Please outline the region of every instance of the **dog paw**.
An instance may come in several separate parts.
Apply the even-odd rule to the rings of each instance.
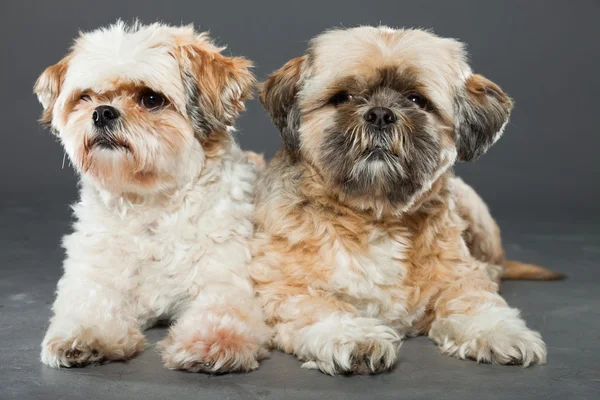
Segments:
[[[545,364],[547,355],[546,346],[542,339],[540,334],[527,328],[523,320],[515,316],[498,320],[491,326],[485,326],[494,318],[491,314],[470,318],[480,320],[479,324],[467,319],[463,321],[459,333],[456,329],[461,322],[456,320],[450,329],[454,330],[453,334],[444,336],[442,340],[437,340],[443,353],[460,359],[472,359],[478,362],[502,364],[516,364],[526,367],[538,364]],[[446,331],[449,327],[437,326],[438,336],[442,329]]]
[[[331,375],[344,374],[376,374],[392,369],[397,359],[397,353],[401,343],[401,338],[396,331],[386,325],[371,325],[361,332],[363,336],[358,338],[340,337],[329,337],[316,341],[322,344],[317,351],[313,353],[313,357],[302,357],[306,361],[301,367],[308,369],[317,369],[324,373]]]
[[[144,349],[145,337],[137,330],[130,330],[127,335],[112,337],[101,336],[95,333],[98,329],[90,328],[80,329],[75,335],[61,335],[51,334],[47,335],[42,344],[41,362],[53,368],[68,367],[82,367],[87,365],[110,361],[126,360]]]
[[[178,330],[172,330],[167,338],[158,344],[162,351],[162,359],[165,366],[171,369],[183,370],[191,372],[201,372],[217,374],[229,372],[247,372],[259,368],[259,361],[267,357],[267,350],[253,334],[230,327],[219,326],[217,327],[198,330],[189,333]]]
[[[382,373],[392,368],[396,361],[396,356],[397,346],[391,341],[385,340],[368,339],[364,341],[353,343],[346,343],[335,350],[332,359],[328,360],[316,360],[306,361],[301,368],[310,369],[317,369],[329,375],[346,374],[356,374],[361,375]]]

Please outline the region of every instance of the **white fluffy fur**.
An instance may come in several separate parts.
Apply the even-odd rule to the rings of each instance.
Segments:
[[[477,314],[473,315],[455,314],[443,319],[436,320],[432,325],[429,335],[440,346],[442,353],[462,359],[473,359],[479,362],[506,364],[517,362],[525,367],[535,364],[544,364],[546,360],[546,347],[539,333],[527,328],[517,309],[490,305],[484,303]]]
[[[257,326],[256,343],[262,345],[269,335],[262,322],[260,307],[255,301],[245,265],[249,260],[248,241],[252,234],[252,225],[249,219],[252,211],[251,195],[255,172],[244,160],[244,154],[234,145],[231,151],[216,164],[206,166],[198,179],[162,201],[152,199],[140,204],[134,204],[84,182],[81,191],[81,201],[73,207],[76,217],[75,232],[65,237],[64,244],[67,254],[64,266],[64,275],[59,282],[53,317],[42,347],[42,362],[53,367],[71,366],[74,361],[64,355],[67,350],[79,347],[80,331],[88,329],[101,348],[121,349],[124,354],[131,354],[130,346],[137,347],[144,337],[138,332],[161,319],[180,319],[174,329],[187,324],[188,332],[198,332],[201,336],[215,328],[212,324],[202,323],[201,317],[210,309],[219,308],[231,322],[225,328],[250,331]],[[243,326],[245,321],[227,316],[230,309],[241,310],[248,315],[252,326]],[[214,320],[214,324],[221,324],[222,320]]]
[[[118,183],[109,187],[74,163],[81,176],[80,200],[73,208],[76,219],[73,233],[65,237],[63,243],[66,253],[63,276],[59,282],[51,322],[42,344],[41,362],[53,367],[80,366],[95,362],[127,359],[144,348],[144,335],[140,332],[161,320],[176,321],[168,337],[161,345],[164,363],[171,368],[211,372],[245,371],[257,368],[259,359],[265,356],[265,345],[270,336],[254,294],[246,267],[250,258],[249,241],[252,235],[253,191],[256,170],[234,141],[226,143],[217,157],[208,157],[183,116],[172,124],[182,125],[183,148],[176,154],[169,153],[159,139],[142,135],[127,137],[136,141],[137,157],[148,157],[148,166],[172,176],[171,186],[154,187],[132,192],[135,186],[118,187]],[[91,117],[80,116],[87,126],[70,125],[70,119],[92,110],[81,108],[68,115],[62,108],[74,89],[102,92],[117,81],[140,83],[165,93],[177,109],[185,116],[185,96],[179,64],[168,52],[178,38],[204,39],[204,35],[195,35],[191,27],[173,28],[158,24],[130,29],[120,23],[109,28],[82,35],[76,42],[60,94],[55,102],[52,123],[71,158],[82,141],[82,131],[91,125]],[[120,158],[129,157],[124,151],[97,149],[92,162],[106,162],[118,174]],[[38,94],[45,108],[53,103],[44,90],[46,75],[40,78]]]
[[[330,375],[335,375],[340,371],[351,371],[354,363],[365,362],[368,369],[375,371],[379,369],[387,370],[396,362],[398,350],[401,344],[401,336],[393,329],[387,326],[380,320],[373,318],[360,318],[338,313],[321,319],[316,323],[296,331],[286,332],[284,328],[278,330],[276,340],[283,343],[290,343],[294,349],[294,353],[302,360],[307,360],[302,367],[309,369],[318,369]],[[359,359],[368,355],[368,360]]]
[[[178,36],[190,34],[193,30],[192,26],[172,27],[157,23],[146,26],[137,24],[131,27],[120,21],[116,24],[81,35],[75,42],[65,81],[58,100],[58,104],[64,104],[75,89],[91,89],[99,92],[110,87],[115,77],[127,82],[142,82],[149,87],[169,96],[180,110],[185,110],[186,99],[180,75],[181,74],[177,60],[168,54],[175,44]]]

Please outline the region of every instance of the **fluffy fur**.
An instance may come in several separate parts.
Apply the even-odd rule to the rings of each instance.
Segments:
[[[502,243],[500,231],[487,206],[475,190],[458,177],[454,177],[449,182],[456,204],[458,214],[464,219],[467,224],[463,237],[472,255],[479,260],[487,263],[489,273],[493,280],[500,284],[500,279],[537,280],[558,280],[566,278],[564,274],[552,271],[537,265],[506,259]]]
[[[533,365],[546,362],[546,348],[538,333],[527,328],[516,309],[510,308],[498,293],[499,265],[503,258],[498,229],[482,201],[451,173],[455,161],[476,159],[501,136],[513,103],[497,85],[470,70],[462,43],[418,30],[398,30],[385,27],[362,27],[329,31],[313,39],[305,55],[292,60],[270,76],[262,86],[261,101],[280,130],[284,144],[257,184],[256,229],[250,272],[255,281],[277,347],[304,360],[306,368],[317,368],[326,373],[375,373],[389,369],[395,362],[403,335],[427,334],[447,355],[487,362]],[[481,231],[494,233],[485,243],[478,243]],[[477,223],[478,230],[468,231],[469,225]]]
[[[126,360],[144,349],[143,330],[162,320],[174,321],[167,339],[160,343],[164,363],[168,368],[215,373],[254,370],[266,354],[265,345],[270,335],[254,293],[246,266],[250,259],[249,242],[252,235],[253,189],[259,156],[243,154],[231,136],[232,125],[254,83],[247,59],[225,57],[206,35],[196,33],[192,27],[171,27],[160,24],[127,26],[121,23],[79,36],[68,56],[42,73],[34,89],[44,108],[43,118],[59,138],[81,178],[80,200],[73,208],[76,219],[73,233],[63,239],[66,257],[63,276],[59,282],[50,325],[42,343],[41,362],[53,367],[70,367],[105,361]],[[111,106],[114,114],[102,122],[96,122],[105,106]]]

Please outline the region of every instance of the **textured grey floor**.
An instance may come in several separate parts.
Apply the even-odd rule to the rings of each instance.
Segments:
[[[38,360],[40,343],[49,317],[54,288],[61,271],[62,250],[58,246],[61,236],[70,229],[67,203],[39,198],[34,201],[0,200],[0,207],[0,388],[0,399],[174,399],[244,399],[309,398],[339,399],[372,398],[465,399],[477,396],[484,399],[524,398],[547,399],[600,399],[600,227],[596,225],[535,224],[507,222],[502,225],[509,256],[542,264],[569,274],[569,280],[562,282],[505,282],[503,292],[510,304],[521,309],[529,325],[541,332],[548,346],[548,362],[547,366],[524,369],[514,366],[481,365],[468,361],[459,361],[438,354],[435,346],[425,338],[408,339],[401,349],[398,367],[388,374],[369,377],[329,377],[318,372],[300,369],[300,363],[290,356],[275,352],[256,372],[243,375],[210,376],[171,371],[164,369],[153,346],[166,332],[162,328],[148,331],[149,346],[144,353],[129,362],[79,369],[54,370],[41,365]]]

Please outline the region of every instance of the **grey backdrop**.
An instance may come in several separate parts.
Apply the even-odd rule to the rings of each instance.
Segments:
[[[516,109],[503,139],[477,163],[458,166],[459,173],[481,193],[501,219],[599,221],[600,215],[596,207],[600,199],[598,172],[600,85],[598,66],[600,55],[600,2],[593,0],[563,1],[397,1],[294,1],[274,0],[257,3],[252,1],[173,1],[55,0],[49,1],[3,0],[0,6],[0,77],[1,81],[0,114],[2,137],[0,144],[0,181],[3,199],[72,201],[76,196],[76,178],[68,166],[61,170],[63,152],[53,136],[36,123],[41,109],[32,93],[32,85],[44,68],[60,60],[79,30],[89,30],[115,21],[118,17],[128,20],[138,17],[145,22],[194,23],[200,30],[207,30],[234,55],[243,55],[255,61],[257,75],[261,79],[289,59],[302,54],[308,39],[329,27],[381,23],[394,26],[433,28],[440,35],[459,38],[468,44],[474,69],[500,84],[516,101]],[[278,134],[258,102],[254,99],[239,122],[239,139],[244,147],[272,156],[280,142]]]

